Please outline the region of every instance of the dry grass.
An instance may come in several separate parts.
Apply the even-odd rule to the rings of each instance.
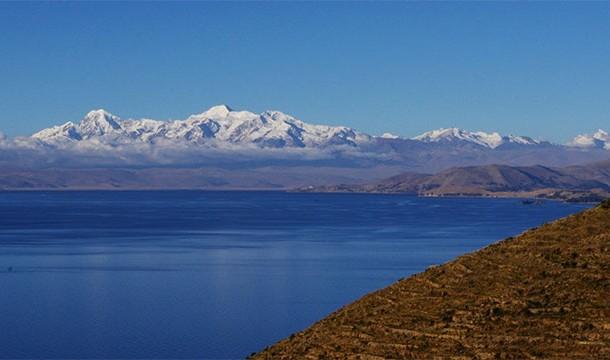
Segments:
[[[309,328],[254,355],[255,359],[382,359],[390,358],[513,359],[543,358],[548,359],[610,359],[610,202],[595,208],[528,231],[515,238],[510,238],[398,282],[382,290],[372,293],[332,314]]]

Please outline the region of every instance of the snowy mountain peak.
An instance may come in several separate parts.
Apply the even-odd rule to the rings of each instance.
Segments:
[[[81,136],[75,124],[69,121],[61,125],[51,127],[40,131],[32,135],[32,138],[45,142],[54,143],[60,143],[77,140],[81,140]]]
[[[442,128],[426,132],[412,139],[430,143],[439,142],[456,142],[461,141],[472,142],[480,144],[481,142],[476,135],[478,133],[472,133],[462,129],[453,127],[451,128]],[[493,134],[485,134],[490,136]]]
[[[610,138],[608,132],[605,131],[601,129],[598,129],[596,133],[594,133],[593,137],[600,140],[607,140]]]
[[[104,109],[95,109],[97,110],[92,110],[87,113],[84,118],[87,119],[92,118],[90,119],[97,118],[103,118],[110,119],[115,118],[117,117]]]
[[[426,142],[456,141],[461,140],[469,140],[472,136],[474,134],[459,128],[453,127],[451,128],[442,128],[434,130],[429,131],[422,134],[413,138],[414,140],[418,140]]]
[[[114,133],[120,132],[123,130],[119,124],[120,118],[102,109],[89,111],[79,124],[79,132],[83,138],[89,138],[97,136],[102,136]]]
[[[228,144],[254,144],[264,147],[321,147],[339,145],[355,146],[371,140],[370,136],[356,131],[350,128],[308,124],[279,111],[268,111],[258,114],[246,111],[235,111],[225,105],[217,105],[202,113],[193,115],[185,120],[163,121],[147,119],[131,120],[123,120],[104,110],[95,110],[90,112],[76,125],[68,123],[43,130],[32,136],[40,141],[54,145],[83,140],[95,140],[110,144],[127,143],[135,141],[149,143],[165,140],[198,144],[207,144],[218,147]]]
[[[431,143],[469,143],[493,149],[505,144],[532,145],[540,144],[540,142],[531,138],[523,136],[513,136],[515,135],[504,136],[496,132],[488,133],[480,131],[476,132],[472,132],[457,128],[445,128],[429,131],[413,138],[415,140]]]
[[[242,145],[277,148],[299,147],[304,148],[320,148],[339,146],[374,148],[378,141],[384,146],[388,145],[387,139],[395,139],[396,142],[413,140],[426,143],[436,143],[449,147],[473,147],[491,149],[521,146],[549,145],[526,136],[502,135],[496,132],[473,132],[454,127],[432,130],[408,140],[388,133],[375,137],[348,127],[309,124],[281,111],[268,111],[258,114],[247,111],[236,111],[225,105],[216,105],[199,114],[192,115],[185,120],[176,120],[166,121],[147,119],[133,119],[123,120],[105,110],[101,109],[91,111],[77,124],[69,122],[42,130],[31,136],[37,143],[62,146],[81,141],[92,141],[111,145],[137,143],[155,144],[172,142],[185,144],[204,145],[212,147],[232,147]],[[580,135],[571,142],[573,146],[605,148],[610,150],[610,135],[601,129],[591,135]]]
[[[233,113],[233,109],[227,105],[222,104],[220,105],[212,106],[212,107],[205,111],[199,114],[194,115],[191,117],[206,118],[224,118],[228,116],[232,111]]]
[[[577,136],[567,144],[570,146],[584,148],[597,148],[610,149],[610,135],[605,131],[599,128],[595,133],[591,135],[587,134],[582,134]]]

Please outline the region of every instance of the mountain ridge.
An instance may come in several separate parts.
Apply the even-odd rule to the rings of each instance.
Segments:
[[[388,133],[377,136],[367,134],[345,126],[316,125],[304,122],[292,116],[276,110],[268,110],[258,114],[247,111],[236,111],[227,105],[215,105],[204,112],[191,115],[183,120],[123,119],[103,109],[92,110],[78,123],[69,122],[43,129],[30,136],[46,144],[58,145],[73,141],[96,139],[108,142],[123,142],[134,141],[153,142],[160,139],[198,143],[214,140],[236,144],[252,143],[270,147],[320,147],[341,145],[356,146],[369,143],[375,139],[398,140],[408,140],[399,136]],[[525,136],[517,135],[502,135],[497,132],[469,131],[458,128],[439,128],[408,139],[424,143],[453,144],[467,144],[493,149],[508,145],[519,146],[546,146],[552,143]],[[578,135],[566,145],[572,147],[610,149],[610,136],[601,129],[592,135]]]
[[[301,188],[297,191],[322,192],[363,192],[386,193],[406,193],[422,196],[494,196],[527,197],[531,196],[561,199],[575,201],[579,199],[598,201],[603,198],[610,196],[610,160],[588,164],[561,168],[556,168],[539,165],[531,166],[512,166],[496,164],[476,166],[454,167],[441,171],[435,174],[423,174],[408,172],[367,184],[344,184],[329,186]]]
[[[201,113],[190,115],[186,120],[171,120],[165,121],[149,119],[129,119],[125,120],[102,109],[92,110],[78,123],[68,122],[36,132],[31,137],[45,144],[60,145],[76,141],[95,139],[108,143],[126,143],[132,141],[151,143],[160,140],[182,141],[198,144],[215,141],[236,144],[258,144],[265,147],[325,147],[335,145],[343,145],[354,146],[372,140],[371,136],[357,131],[351,128],[342,126],[312,125],[279,111],[268,111],[258,114],[247,111],[235,111],[226,105],[217,105]]]
[[[496,132],[488,133],[482,131],[472,132],[457,128],[443,128],[435,130],[429,131],[412,138],[414,140],[436,143],[443,142],[467,142],[476,144],[493,149],[506,144],[531,145],[538,145],[544,142],[524,136],[502,135]]]
[[[434,173],[453,167],[498,164],[513,166],[531,166],[564,167],[608,159],[610,152],[599,146],[565,146],[521,136],[503,135],[498,133],[472,132],[455,128],[443,129],[422,134],[418,139],[410,139],[387,133],[381,136],[372,136],[349,127],[310,124],[278,110],[270,110],[257,114],[247,111],[238,111],[226,105],[218,105],[180,120],[123,119],[103,109],[91,110],[78,122],[71,121],[39,131],[29,137],[6,138],[0,135],[0,170],[17,178],[0,180],[0,188],[13,189],[20,183],[27,188],[44,186],[55,189],[86,188],[137,188],[136,179],[142,181],[142,188],[173,188],[178,185],[169,180],[173,168],[182,177],[192,169],[200,168],[213,173],[220,168],[225,168],[223,181],[202,182],[196,171],[191,171],[192,181],[186,178],[183,187],[226,188],[222,183],[250,188],[271,182],[274,188],[290,189],[302,185],[316,186],[345,183],[352,184],[376,181],[401,172]],[[56,184],[37,178],[45,175],[49,169],[69,171],[73,178],[54,176]],[[265,172],[260,179],[256,168],[272,167],[291,176],[272,179]],[[112,169],[133,169],[125,182],[112,176]],[[145,168],[161,172],[151,184],[143,175]],[[96,185],[89,177],[95,167],[99,170],[99,181]],[[314,167],[324,167],[326,173],[309,171]],[[249,182],[243,180],[249,177],[256,178]],[[302,177],[296,182],[294,173]],[[84,169],[81,175],[74,169]],[[17,166],[21,171],[11,172]]]

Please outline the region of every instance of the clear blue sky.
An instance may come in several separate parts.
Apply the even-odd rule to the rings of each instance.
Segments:
[[[409,137],[433,128],[455,126],[473,130],[491,130],[544,137],[549,140],[564,141],[577,133],[610,127],[610,3],[376,3],[372,2],[306,3],[263,2],[249,3],[160,3],[49,2],[43,3],[0,3],[0,130],[9,135],[26,135],[51,124],[80,119],[87,110],[102,107],[122,117],[181,118],[223,102],[235,108],[258,112],[268,109],[282,110],[309,122],[348,125],[377,135],[386,130]]]

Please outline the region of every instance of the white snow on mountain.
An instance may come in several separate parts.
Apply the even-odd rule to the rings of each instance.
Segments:
[[[401,137],[399,136],[388,132],[384,132],[381,136],[378,136],[383,139],[398,139]]]
[[[109,113],[102,109],[89,112],[81,121],[79,125],[79,131],[82,139],[86,139],[98,137],[121,136],[123,132],[123,130],[119,124],[120,118]]]
[[[427,132],[408,140],[390,133],[375,137],[348,127],[309,124],[279,111],[268,111],[258,114],[247,111],[236,111],[225,105],[218,105],[198,114],[193,114],[184,120],[122,119],[102,109],[90,111],[79,123],[68,122],[42,130],[32,135],[29,139],[32,143],[60,147],[72,144],[103,144],[111,146],[125,144],[150,144],[179,142],[189,144],[204,144],[216,147],[250,145],[265,148],[323,148],[333,146],[343,146],[356,147],[366,144],[368,150],[374,149],[377,140],[388,139],[444,144],[450,146],[469,144],[492,150],[504,145],[527,146],[549,144],[525,136],[503,135],[496,132],[472,132],[457,128],[444,128]],[[589,148],[610,149],[610,137],[606,131],[598,130],[594,135],[579,135],[570,142],[570,146]]]
[[[82,139],[77,127],[75,124],[69,121],[61,125],[55,126],[48,128],[42,130],[32,135],[32,139],[33,138],[46,142],[58,143],[65,142]]]
[[[592,135],[584,134],[576,136],[568,145],[575,147],[586,148],[601,148],[605,149],[610,150],[610,135],[605,131],[600,129]]]
[[[429,131],[413,138],[415,140],[430,143],[469,143],[474,144],[488,148],[493,149],[505,144],[532,145],[538,145],[540,142],[531,138],[523,136],[516,136],[512,135],[504,136],[496,132],[488,133],[479,131],[477,132],[472,132],[456,128],[441,128],[441,129]]]
[[[59,145],[79,141],[92,139],[106,143],[117,144],[138,141],[150,143],[160,140],[182,141],[190,143],[239,144],[255,144],[265,147],[321,147],[333,145],[348,145],[353,146],[370,141],[373,137],[350,128],[308,124],[279,111],[268,111],[258,114],[246,111],[235,111],[225,105],[217,105],[202,113],[192,115],[185,120],[163,121],[149,119],[123,120],[103,110],[95,110],[90,112],[77,124],[70,122],[34,133],[31,137],[47,144]]]

